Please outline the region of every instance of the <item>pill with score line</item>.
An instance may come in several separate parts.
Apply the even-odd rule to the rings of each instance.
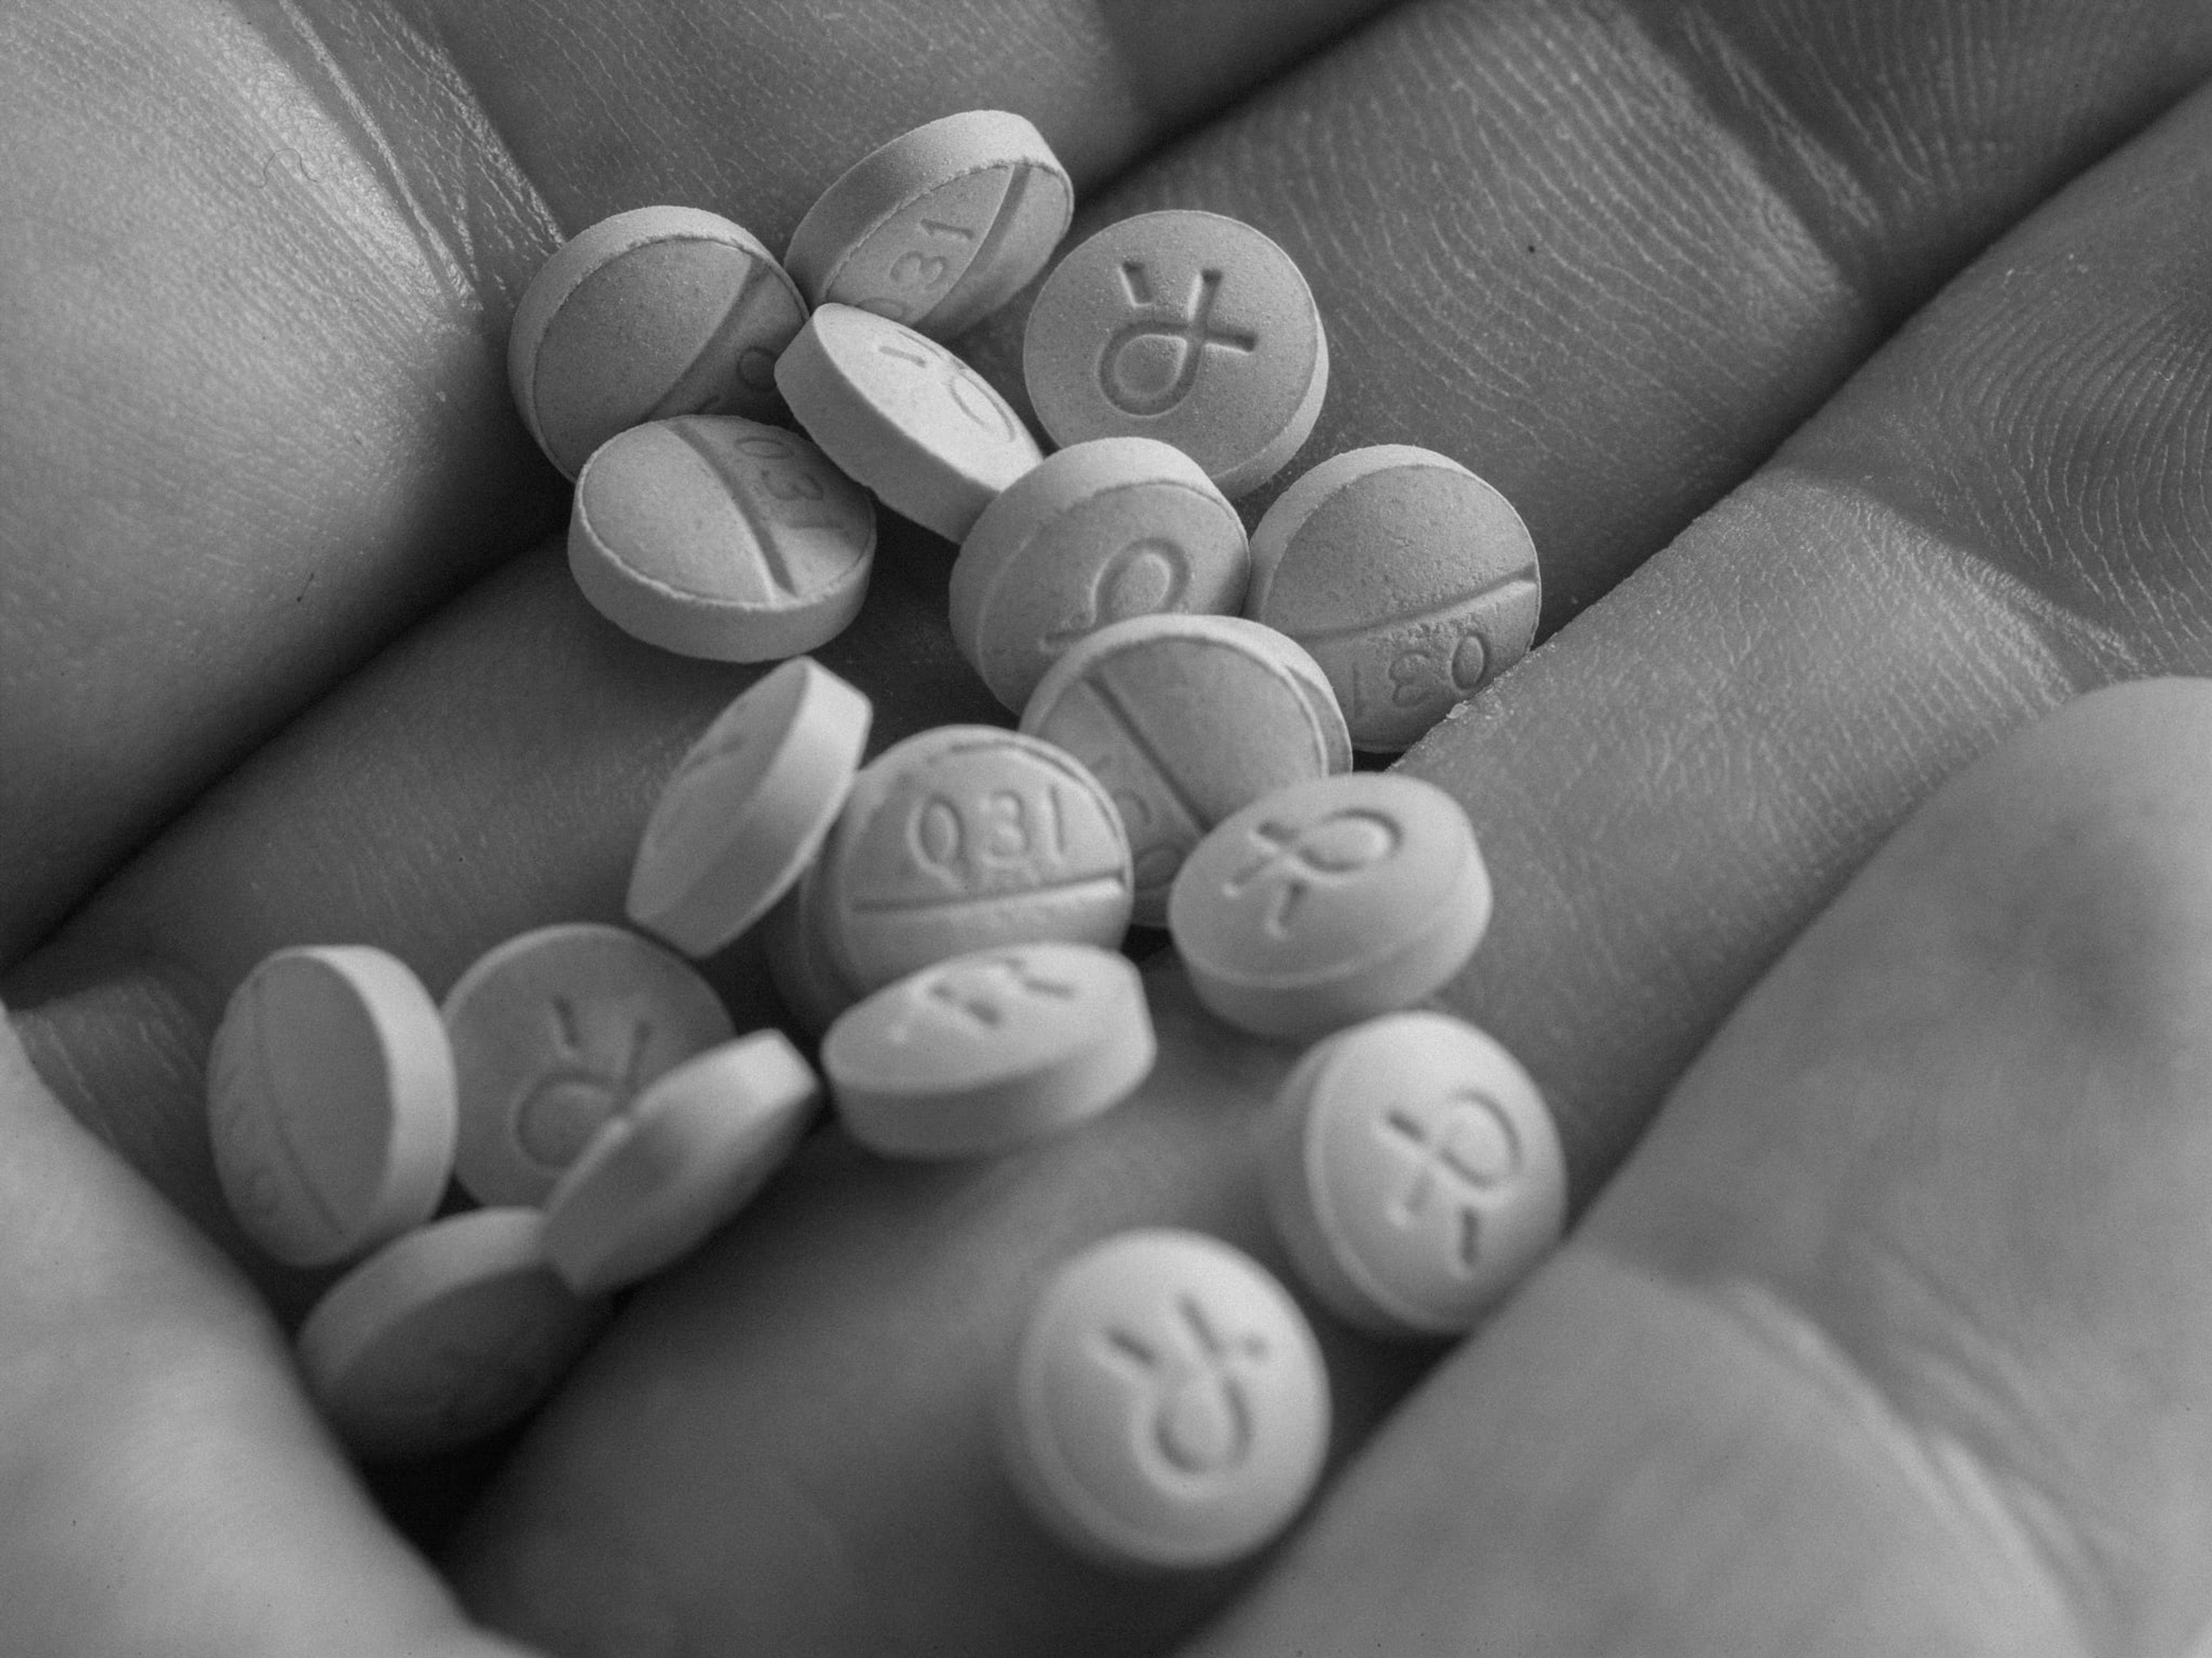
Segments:
[[[646,422],[691,414],[726,414],[760,419],[778,411],[774,361],[806,319],[806,306],[794,283],[757,237],[721,216],[692,208],[663,205],[631,210],[598,222],[567,242],[540,268],[518,306],[509,335],[508,375],[516,405],[533,438],[563,474],[573,479],[595,449],[618,432]]]
[[[430,1218],[444,1191],[453,1159],[457,1123],[455,1066],[435,1003],[411,971],[388,953],[365,945],[283,949],[263,960],[234,990],[211,1043],[207,1073],[208,1121],[215,1168],[228,1201],[246,1234],[274,1259],[295,1266],[325,1266],[351,1259]]]
[[[682,1061],[736,1035],[722,1004],[694,969],[665,947],[619,926],[571,922],[533,930],[492,949],[465,971],[447,993],[441,1009],[455,1058],[460,1108],[455,1173],[471,1196],[491,1205],[539,1205],[605,1121],[626,1108],[641,1088]]]
[[[825,1037],[821,1057],[840,1120],[853,1139],[885,1156],[930,1159],[997,1156],[1091,1121],[1128,1096],[1151,1071],[1158,1049],[1140,979],[1134,966],[1119,954],[1083,944],[1034,944],[975,952],[935,964],[875,993],[838,1018]]]
[[[1224,1021],[1259,1035],[1312,1040],[1345,1025],[1413,1005],[1441,987],[1471,956],[1491,918],[1492,887],[1471,826],[1458,803],[1431,783],[1393,774],[1358,773],[1292,785],[1247,806],[1220,823],[1186,859],[1170,893],[1169,926],[1200,1001]]]
[[[1067,228],[1073,202],[1073,184],[1042,136],[1029,120],[1006,111],[979,110],[955,113],[913,129],[857,161],[824,191],[796,228],[787,249],[786,267],[811,304],[840,303],[873,312],[939,339],[951,338],[998,308],[1041,270]]]
[[[1330,1435],[1330,1394],[1319,1349],[1302,1312],[1273,1277],[1242,1251],[1205,1234],[1166,1228],[1127,1231],[1091,1247],[1065,1265],[1040,1295],[1022,1335],[1000,1404],[1000,1443],[1011,1482],[1037,1520],[1081,1554],[1121,1570],[1196,1569],[1223,1564],[1251,1553],[1275,1537],[1301,1509],[1320,1475]]]
[[[1243,612],[1300,641],[1326,671],[1344,709],[1355,746],[1393,753],[1409,746],[1454,707],[1526,655],[1539,620],[1542,592],[1537,552],[1526,525],[1504,495],[1463,465],[1431,450],[1392,444],[1354,450],[1327,459],[1295,481],[1264,514],[1252,537],[1254,569]]]
[[[1500,1043],[1474,1027],[1443,1013],[1417,1010],[1382,1016],[1328,1036],[1304,1056],[1280,1088],[1263,1133],[1264,1192],[1270,1218],[1301,1278],[1331,1310],[1352,1326],[1386,1339],[1464,1334],[1533,1268],[1559,1236],[1566,1213],[1565,1163],[1554,1123],[1534,1082]]]

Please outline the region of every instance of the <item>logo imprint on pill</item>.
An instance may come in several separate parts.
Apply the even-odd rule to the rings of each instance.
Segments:
[[[1181,1339],[1159,1345],[1122,1327],[1107,1329],[1098,1349],[1107,1363],[1135,1382],[1146,1401],[1140,1442],[1157,1456],[1160,1468],[1171,1476],[1194,1481],[1215,1479],[1234,1472],[1249,1456],[1256,1431],[1254,1410],[1240,1370],[1267,1363],[1271,1351],[1264,1339],[1255,1333],[1231,1335],[1218,1327],[1195,1297],[1187,1294],[1176,1297],[1175,1324]]]
[[[1149,313],[1127,321],[1110,337],[1098,360],[1098,381],[1102,393],[1115,408],[1134,417],[1152,417],[1165,414],[1187,400],[1199,384],[1207,348],[1249,355],[1260,345],[1257,333],[1215,326],[1212,317],[1224,276],[1218,268],[1200,270],[1182,309],[1161,314],[1146,264],[1140,260],[1127,260],[1121,267],[1121,283],[1130,306]]]
[[[1004,1023],[1014,1005],[1031,998],[1048,997],[1064,1001],[1076,997],[1076,986],[1036,973],[1024,957],[1012,954],[950,963],[927,975],[907,999],[908,1017],[887,1031],[887,1040],[898,1044],[909,1040],[921,1013],[941,1011],[975,1026],[995,1032]]]
[[[653,1029],[649,1019],[634,1017],[624,1054],[611,1068],[589,1052],[574,1001],[566,996],[555,996],[547,1010],[553,1029],[553,1060],[516,1095],[509,1117],[514,1144],[534,1163],[544,1169],[561,1169],[573,1163],[603,1123],[625,1108],[640,1084]]]
[[[1188,556],[1176,541],[1152,535],[1126,544],[1099,565],[1084,597],[1083,608],[1066,616],[1057,628],[1042,637],[1039,643],[1048,651],[1059,652],[1105,625],[1141,616],[1176,610],[1188,583]]]
[[[1429,1207],[1431,1198],[1444,1195],[1455,1207],[1455,1269],[1461,1276],[1471,1275],[1478,1265],[1484,1197],[1506,1185],[1519,1173],[1523,1163],[1523,1151],[1506,1114],[1492,1096],[1469,1086],[1446,1095],[1425,1115],[1401,1105],[1388,1110],[1377,1124],[1377,1133],[1387,1143],[1414,1157],[1412,1175],[1391,1211],[1391,1218],[1401,1230],[1413,1226]]]
[[[953,404],[974,424],[1000,443],[1013,443],[1018,435],[1011,420],[986,385],[964,361],[951,353],[937,349],[918,336],[879,343],[879,354],[922,368],[937,370],[939,382]]]
[[[1370,808],[1346,808],[1304,825],[1263,820],[1250,831],[1259,856],[1231,877],[1221,890],[1232,902],[1264,885],[1270,890],[1270,907],[1262,925],[1271,935],[1286,936],[1307,893],[1314,889],[1344,884],[1395,855],[1402,841],[1402,830],[1394,818]]]

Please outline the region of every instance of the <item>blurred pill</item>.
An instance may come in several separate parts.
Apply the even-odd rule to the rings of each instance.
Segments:
[[[210,1049],[207,1078],[208,1121],[216,1171],[230,1206],[248,1236],[276,1260],[297,1266],[331,1265],[361,1254],[432,1216],[450,1176],[456,1135],[455,1068],[436,1005],[410,970],[381,950],[353,945],[283,949],[262,960],[234,992]]]
[[[803,878],[769,913],[762,923],[763,952],[772,984],[795,1024],[808,1035],[818,1037],[848,1008],[860,999],[861,993],[844,980],[829,957],[827,939],[818,915],[818,888]]]
[[[558,250],[538,271],[518,306],[510,333],[507,372],[515,402],[530,434],[563,474],[574,478],[594,450],[618,432],[647,422],[695,413],[763,417],[777,411],[774,361],[805,320],[806,307],[797,288],[763,245],[743,228],[714,214],[685,207],[651,206],[619,213],[587,228]]]
[[[1109,623],[1156,613],[1235,613],[1243,603],[1249,573],[1249,555],[1242,519],[1192,459],[1170,446],[1147,438],[1106,438],[1074,445],[1047,458],[988,505],[963,543],[950,578],[951,617],[955,642],[1000,701],[1018,714],[1048,669],[1071,645]]]
[[[1074,191],[1066,173],[1035,125],[1018,115],[993,109],[951,114],[909,131],[862,158],[830,186],[800,221],[787,249],[786,267],[811,305],[835,302],[867,310],[940,339],[951,338],[999,307],[1042,270],[1068,227]]]

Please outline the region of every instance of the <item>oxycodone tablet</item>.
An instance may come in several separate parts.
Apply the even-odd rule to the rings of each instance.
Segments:
[[[349,1259],[428,1219],[435,1210],[452,1169],[456,1132],[455,1067],[436,1005],[405,964],[379,949],[349,945],[284,949],[264,959],[234,991],[213,1040],[207,1068],[208,1119],[215,1168],[228,1201],[246,1233],[274,1259],[296,1266],[323,1266]]]
[[[1023,713],[1021,730],[1064,748],[1084,763],[1111,795],[1131,844],[1134,879],[1133,919],[1152,926],[1165,922],[1170,888],[1185,858],[1207,832],[1228,815],[1288,784],[1331,774],[1350,764],[1349,737],[1318,668],[1309,660],[1302,674],[1288,659],[1304,653],[1285,637],[1238,616],[1144,616],[1103,628],[1070,647],[1040,683]]]
[[[789,277],[756,237],[725,217],[685,206],[651,206],[619,213],[587,228],[555,252],[533,279],[518,307],[510,332],[507,373],[517,407],[533,438],[562,473],[574,478],[594,450],[618,432],[645,422],[698,413],[763,417],[777,411],[774,361],[806,319],[806,305]]]
[[[900,322],[939,339],[952,337],[1001,306],[1042,270],[1067,228],[1074,199],[1072,182],[1042,135],[1030,121],[1008,112],[977,109],[946,116],[905,133],[858,161],[829,187],[801,220],[787,249],[786,266],[809,302],[850,305]]]
[[[1565,1166],[1553,1121],[1534,1083],[1501,1044],[1473,1026],[1443,1013],[1416,1010],[1382,1016],[1325,1038],[1304,1057],[1279,1090],[1266,1133],[1264,1190],[1273,1227],[1308,1286],[1345,1321],[1379,1336],[1445,1336],[1467,1333],[1558,1241],[1565,1218]]]
[[[576,483],[568,544],[568,563],[580,588],[597,610],[633,636],[681,654],[735,662],[776,661],[815,648],[844,630],[865,599],[875,547],[875,512],[867,495],[804,439],[788,431],[733,417],[692,416],[637,426],[609,440],[587,460]]]
[[[1244,613],[1297,639],[1325,669],[1345,713],[1355,746],[1393,752],[1408,747],[1455,705],[1527,653],[1540,610],[1540,578],[1534,541],[1519,515],[1502,495],[1459,463],[1428,449],[1392,445],[1358,449],[1326,459],[1292,483],[1264,514],[1252,538],[1254,568]]]
[[[1285,465],[1314,428],[1327,387],[1329,356],[1322,322],[1306,280],[1284,249],[1252,226],[1226,216],[1188,209],[1143,214],[1106,227],[1063,257],[1039,291],[1026,326],[1023,352],[1024,380],[1038,420],[1058,445],[1113,435],[1149,435],[1185,451],[1231,498],[1249,492]]]
[[[896,511],[955,543],[965,537],[989,501],[1036,465],[1042,454],[1023,421],[989,384],[949,349],[909,328],[854,307],[828,303],[817,309],[777,361],[776,381],[801,425],[830,459]]]
[[[1328,1379],[1314,1336],[1296,1304],[1267,1271],[1232,1246],[1197,1232],[1161,1229],[1126,1232],[1092,1247],[1064,1266],[1039,1297],[1022,1337],[1001,1404],[1000,1441],[1011,1480],[1036,1518],[1079,1552],[1122,1569],[1198,1568],[1224,1564],[1261,1548],[1294,1518],[1316,1484],[1328,1443],[1331,1410]]]
[[[1000,1154],[1091,1120],[1127,1096],[1150,1073],[1158,1049],[1140,977],[1127,957],[1091,945],[1046,943],[989,949],[937,963],[875,993],[838,1018],[823,1043],[822,1060],[841,1121],[852,1139],[885,1156],[952,1159]]]
[[[464,972],[445,997],[441,1010],[457,1065],[459,1113],[455,1174],[471,1195],[489,1205],[539,1205],[606,1120],[622,1112],[644,1085],[695,1054],[729,1040],[735,1034],[719,998],[692,968],[668,950],[623,927],[574,922],[533,930],[492,949]]]
[[[1110,623],[1156,613],[1234,613],[1242,606],[1249,574],[1249,549],[1241,518],[1195,463],[1174,446],[1147,438],[1103,438],[1063,448],[1018,480],[986,507],[963,543],[950,578],[951,618],[955,643],[1003,704],[1018,714],[1044,673],[1071,645]]]
[[[1492,903],[1490,882],[1470,824],[1456,801],[1431,783],[1398,774],[1365,773],[1333,776],[1280,789],[1223,820],[1186,859],[1170,890],[1168,925],[1200,1000],[1222,1019],[1259,1035],[1310,1039],[1363,1019],[1410,1005],[1436,991],[1467,961],[1487,925]]]

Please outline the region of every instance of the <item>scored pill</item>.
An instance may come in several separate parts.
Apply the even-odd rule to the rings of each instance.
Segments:
[[[911,131],[862,158],[832,184],[800,221],[787,249],[786,267],[811,304],[841,303],[867,310],[940,339],[952,337],[1000,307],[1042,269],[1068,226],[1074,194],[1068,176],[1035,125],[1006,111],[977,110],[950,115]]]
[[[1319,1477],[1331,1430],[1328,1382],[1313,1333],[1295,1303],[1267,1271],[1232,1246],[1196,1232],[1156,1228],[1124,1233],[1092,1247],[1066,1265],[1041,1295],[1021,1339],[1000,1410],[1000,1444],[1011,1481],[1038,1520],[1082,1554],[1121,1569],[1194,1569],[1222,1564],[1253,1552],[1278,1534],[1302,1508]]]
[[[804,656],[780,665],[732,701],[687,752],[655,805],[641,840],[625,901],[629,919],[696,958],[714,953],[753,926],[799,879],[834,821],[859,768],[872,715],[866,696]]]
[[[1407,747],[1457,704],[1527,653],[1540,610],[1540,580],[1534,544],[1520,516],[1501,494],[1460,464],[1434,452],[1408,446],[1377,446],[1331,457],[1300,477],[1272,505],[1252,535],[1253,574],[1243,611],[1299,641],[1324,668],[1344,709],[1355,746],[1392,753]]]
[[[619,213],[587,228],[555,252],[532,280],[516,311],[509,337],[508,374],[516,405],[533,438],[563,474],[574,478],[595,449],[618,432],[646,422],[702,412],[763,418],[778,411],[775,361],[806,319],[806,306],[797,288],[763,245],[743,228],[713,213],[684,207],[652,206]]]
[[[296,1348],[309,1393],[342,1442],[366,1460],[426,1456],[450,1450],[512,1424],[539,1400],[564,1374],[605,1316],[605,1303],[578,1297],[554,1273],[544,1254],[544,1217],[534,1209],[503,1207],[459,1213],[407,1232],[355,1267],[325,1292],[298,1329]]]
[[[989,501],[1040,462],[1042,456],[1033,435],[994,389],[950,349],[904,325],[850,307],[831,304],[818,307],[776,363],[776,380],[799,422],[830,459],[896,511],[955,543],[965,537]]]
[[[545,1252],[556,1271],[578,1294],[597,1293],[642,1279],[684,1256],[741,1209],[796,1147],[821,1096],[820,1082],[782,1034],[767,1029],[709,1049],[672,1069],[641,1090],[628,1111],[604,1124],[546,1200]]]
[[[1349,738],[1325,678],[1300,647],[1279,634],[1239,617],[1157,615],[1111,624],[1073,646],[1040,683],[1023,713],[1021,730],[1065,748],[1087,767],[1112,797],[1131,845],[1134,880],[1133,919],[1147,926],[1164,924],[1173,878],[1193,847],[1228,815],[1283,786],[1349,768]]]
[[[1200,1000],[1222,1019],[1259,1035],[1312,1040],[1345,1025],[1413,1005],[1436,991],[1462,966],[1478,943],[1492,914],[1492,887],[1471,827],[1457,802],[1431,784],[1401,775],[1367,773],[1333,776],[1281,789],[1223,820],[1186,859],[1170,892],[1169,927]]]
[[[442,1196],[453,1160],[457,1117],[454,1064],[435,1003],[410,969],[382,950],[351,945],[289,948],[264,957],[233,993],[210,1050],[207,1077],[208,1121],[215,1168],[228,1203],[246,1234],[276,1260],[299,1266],[331,1265],[361,1254],[430,1218]]]
[[[921,1159],[995,1156],[1088,1121],[1125,1098],[1149,1073],[1158,1052],[1141,981],[1134,966],[1121,955],[1080,944],[1037,944],[975,952],[936,964],[878,992],[839,1017],[823,1044],[822,1060],[841,1121],[854,1140],[884,1155]]]
[[[446,996],[441,1010],[455,1058],[460,1109],[455,1174],[470,1193],[486,1205],[540,1204],[605,1121],[624,1110],[641,1089],[674,1066],[736,1034],[714,990],[680,957],[626,929],[590,922],[538,928],[495,947],[465,971]]]
[[[1073,643],[1109,623],[1155,613],[1235,613],[1243,604],[1250,570],[1247,537],[1238,513],[1194,461],[1173,446],[1146,438],[1104,438],[1071,446],[1047,458],[987,506],[963,544],[950,578],[951,618],[955,643],[1003,704],[1018,714],[1050,665]]]
[[[1023,348],[1024,377],[1039,422],[1058,445],[1112,435],[1150,436],[1184,450],[1231,498],[1249,492],[1285,465],[1315,427],[1327,387],[1329,354],[1320,315],[1304,277],[1283,248],[1250,225],[1214,213],[1177,209],[1136,216],[1106,227],[1063,257],[1039,292],[1026,325]]]
[[[1471,1025],[1439,1012],[1413,1011],[1382,1016],[1325,1038],[1304,1057],[1280,1089],[1265,1133],[1264,1192],[1275,1230],[1310,1289],[1346,1323],[1382,1337],[1464,1334],[1531,1269],[1561,1235],[1566,1206],[1564,1159],[1554,1123],[1532,1080],[1499,1043]]]

